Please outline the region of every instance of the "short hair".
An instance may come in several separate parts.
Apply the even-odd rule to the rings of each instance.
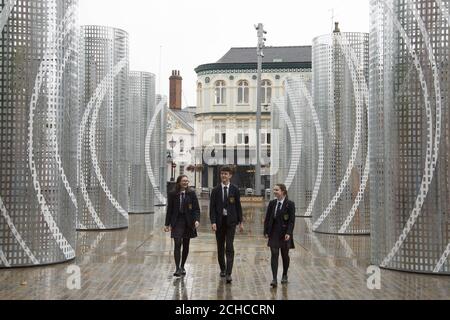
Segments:
[[[225,172],[227,172],[231,174],[231,176],[234,172],[233,169],[229,166],[224,166],[220,168],[220,173]]]

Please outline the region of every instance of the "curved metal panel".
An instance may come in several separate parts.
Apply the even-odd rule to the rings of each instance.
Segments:
[[[147,177],[145,159],[145,145],[147,129],[154,113],[156,101],[155,88],[155,75],[147,72],[142,72],[132,71],[129,77],[129,104],[130,108],[129,127],[129,138],[128,142],[130,159],[130,213],[147,213],[154,212],[154,191],[150,181]],[[160,154],[161,150],[152,147],[152,154]]]
[[[450,31],[449,0],[424,1],[371,0],[371,83],[370,87],[371,105],[370,112],[371,210],[378,213],[372,220],[372,262],[386,268],[414,272],[450,274],[450,142],[450,68],[449,64],[450,46],[448,35]]]
[[[27,0],[23,1],[2,1],[0,20],[1,31],[0,70],[0,242],[0,267],[32,266],[64,262],[74,258],[76,237],[75,226],[78,203],[74,192],[76,184],[76,145],[78,110],[77,62],[78,58],[76,18],[77,0]]]
[[[167,193],[166,183],[167,179],[166,162],[166,154],[165,150],[167,150],[166,140],[167,126],[167,98],[158,95],[156,108],[152,112],[152,117],[147,129],[145,144],[145,161],[147,176],[151,183],[156,202],[155,205],[160,206],[166,205],[166,197],[163,195]]]
[[[311,72],[305,72],[297,76],[288,77],[285,82],[286,96],[282,99],[274,100],[272,111],[272,150],[278,150],[271,153],[271,178],[272,184],[283,183],[287,186],[290,199],[296,203],[297,216],[312,216],[309,208],[314,206],[316,195],[316,184],[320,185],[321,175],[320,169],[323,164],[319,156],[319,148],[321,137],[321,129],[314,117],[316,111],[312,109],[312,99],[311,95],[312,77]]]
[[[367,186],[369,175],[368,148],[367,113],[368,103],[368,53],[369,49],[368,34],[362,33],[338,33],[318,37],[313,40],[313,91],[314,107],[317,112],[318,120],[323,133],[324,151],[323,176],[312,213],[314,219],[313,230],[317,232],[336,234],[368,234],[370,230],[370,216],[368,190]]]
[[[78,229],[115,229],[128,227],[129,183],[129,155],[127,151],[128,93],[129,60],[128,43],[128,35],[124,30],[100,26],[82,26],[80,38],[80,109],[80,128],[78,140],[78,164],[79,196],[80,208],[78,214]]]

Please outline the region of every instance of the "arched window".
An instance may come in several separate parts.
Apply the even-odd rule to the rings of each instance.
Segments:
[[[215,101],[217,105],[226,104],[226,85],[225,81],[220,80],[215,83]]]
[[[248,104],[249,102],[249,85],[248,81],[244,80],[242,80],[238,82],[238,104]]]
[[[269,104],[271,103],[272,93],[272,83],[268,80],[263,80],[262,83],[262,90],[261,94],[262,98],[262,104]]]
[[[199,83],[197,85],[197,105],[200,109],[201,108],[203,103],[202,94],[202,85],[203,84]]]

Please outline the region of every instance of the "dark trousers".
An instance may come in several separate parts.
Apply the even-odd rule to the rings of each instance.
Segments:
[[[234,241],[236,230],[236,225],[229,226],[227,223],[227,218],[222,216],[222,222],[221,227],[217,229],[216,233],[216,237],[218,252],[218,261],[220,268],[222,272],[226,272],[227,275],[231,275],[233,267],[234,259]],[[226,254],[226,263],[225,260],[225,252]]]
[[[271,264],[273,276],[274,281],[277,278],[278,271],[279,255],[280,250],[281,252],[283,264],[283,275],[287,275],[289,267],[290,261],[289,253],[289,249],[290,248],[287,247],[283,248],[271,248]]]

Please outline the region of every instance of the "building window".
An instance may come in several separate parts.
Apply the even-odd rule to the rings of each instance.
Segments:
[[[271,144],[270,121],[264,120],[263,119],[262,124],[260,136],[262,146],[263,145],[269,145]]]
[[[184,139],[182,138],[180,138],[180,153],[183,153],[184,151]]]
[[[197,85],[197,104],[200,109],[203,105],[202,90],[202,85],[203,84],[199,83]]]
[[[263,81],[262,82],[262,89],[261,93],[262,97],[262,104],[269,104],[271,103],[272,93],[272,84],[269,80],[265,80]]]
[[[270,145],[271,143],[271,134],[266,132],[262,132],[261,135],[261,144],[266,145]]]
[[[225,81],[217,81],[215,85],[215,101],[217,105],[227,104],[226,103],[226,86]]]
[[[237,144],[240,145],[249,145],[249,134],[248,129],[249,125],[249,121],[238,120],[237,123]]]
[[[215,133],[215,144],[217,145],[222,144],[226,144],[227,137],[226,136],[226,121],[224,120],[216,120],[214,121]]]
[[[244,80],[242,80],[238,82],[238,104],[248,104],[249,102],[249,85],[248,81]]]
[[[180,175],[184,175],[185,173],[185,166],[181,165],[180,166]]]

